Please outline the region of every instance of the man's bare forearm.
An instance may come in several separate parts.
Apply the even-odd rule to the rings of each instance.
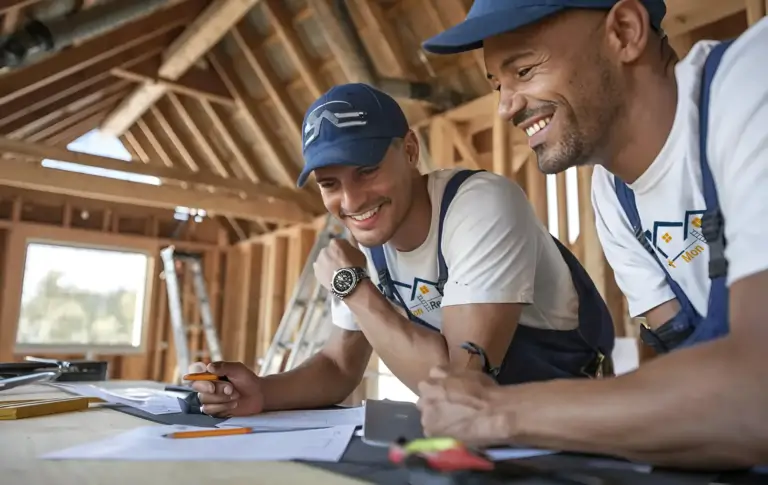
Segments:
[[[299,366],[287,372],[266,376],[262,381],[265,404],[265,411],[315,408],[337,404],[347,398],[354,390],[360,380],[357,376],[346,375],[333,360],[320,352],[311,357]]]
[[[658,465],[716,469],[747,466],[754,463],[768,463],[768,370],[755,351],[727,338],[691,349],[675,352],[643,365],[638,371],[618,378],[592,381],[566,380],[496,389],[492,394],[492,409],[500,409],[508,428],[509,441],[523,445],[567,451],[609,454]]]
[[[410,389],[417,393],[418,383],[428,377],[429,370],[434,366],[448,364],[449,356],[444,337],[439,332],[430,330],[414,324],[395,310],[370,281],[366,280],[344,301],[353,313],[368,341],[390,370]]]

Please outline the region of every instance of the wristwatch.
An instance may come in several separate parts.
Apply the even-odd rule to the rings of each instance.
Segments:
[[[364,279],[369,277],[366,270],[360,267],[348,267],[346,268],[341,268],[335,271],[331,281],[330,290],[337,298],[342,299],[351,294],[359,283]]]

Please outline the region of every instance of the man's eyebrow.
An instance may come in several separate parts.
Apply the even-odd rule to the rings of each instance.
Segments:
[[[504,58],[499,65],[499,69],[503,70],[511,64],[523,58],[534,55],[534,51],[530,50],[526,50],[513,53]],[[495,76],[489,72],[488,71],[487,77],[490,81]]]

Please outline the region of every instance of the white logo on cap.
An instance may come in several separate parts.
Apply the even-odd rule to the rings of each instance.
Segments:
[[[316,139],[319,135],[323,120],[328,121],[338,128],[346,128],[354,126],[362,126],[367,125],[366,112],[356,110],[348,111],[333,111],[327,107],[334,104],[341,104],[352,109],[352,105],[345,101],[337,100],[325,103],[317,107],[307,116],[307,120],[304,126],[303,135],[306,137],[304,143],[305,148]]]

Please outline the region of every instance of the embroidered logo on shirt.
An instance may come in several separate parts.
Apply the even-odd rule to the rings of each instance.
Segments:
[[[675,268],[680,264],[689,263],[705,252],[707,245],[701,230],[703,210],[686,211],[682,221],[678,222],[664,221],[654,221],[653,230],[645,230],[645,236],[651,243],[659,255],[665,259],[669,267]]]
[[[415,277],[411,285],[399,281],[393,280],[393,284],[402,301],[395,302],[399,305],[405,304],[413,315],[421,318],[427,313],[435,312],[440,310],[442,298],[436,287],[436,282],[431,281]],[[383,287],[379,284],[379,290],[383,292]]]

